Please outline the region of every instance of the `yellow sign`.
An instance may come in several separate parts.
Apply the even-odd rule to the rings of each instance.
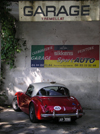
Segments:
[[[74,60],[66,62],[67,61],[59,62],[56,60],[45,60],[44,65],[45,68],[99,68],[99,60],[94,61],[94,63],[90,63],[89,60],[87,63],[83,62],[84,63],[76,62],[76,64]]]

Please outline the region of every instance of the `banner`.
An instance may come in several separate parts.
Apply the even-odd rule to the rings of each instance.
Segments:
[[[19,20],[22,21],[88,21],[99,20],[99,0],[71,0],[72,1],[68,0],[64,1],[19,1]]]
[[[31,48],[31,67],[35,67],[52,68],[99,68],[99,45],[32,45]]]

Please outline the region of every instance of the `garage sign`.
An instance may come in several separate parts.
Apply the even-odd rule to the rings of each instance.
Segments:
[[[31,48],[31,67],[36,67],[53,68],[99,68],[99,45],[32,45]]]
[[[64,1],[19,1],[19,20],[22,21],[86,21],[99,20],[99,0],[71,0],[72,1],[68,0]]]

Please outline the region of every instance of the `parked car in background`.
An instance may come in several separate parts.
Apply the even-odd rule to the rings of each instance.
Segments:
[[[39,83],[36,83],[30,84],[26,91],[27,92],[16,92],[13,100],[12,105],[14,110],[17,111],[21,110],[29,115],[29,117],[32,122],[36,122],[40,120],[47,120],[51,119],[61,121],[74,121],[77,119],[81,118],[83,115],[83,111],[81,106],[77,99],[75,97],[71,96],[70,95],[68,88],[65,85],[54,82],[43,82]]]

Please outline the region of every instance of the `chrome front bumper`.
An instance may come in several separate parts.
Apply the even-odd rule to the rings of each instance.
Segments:
[[[78,117],[83,115],[85,113],[79,113],[77,109],[76,112],[77,113],[73,113],[63,114],[56,114],[54,110],[52,114],[41,114],[41,117],[54,117],[52,118],[59,117],[70,117],[74,116],[78,118]]]

